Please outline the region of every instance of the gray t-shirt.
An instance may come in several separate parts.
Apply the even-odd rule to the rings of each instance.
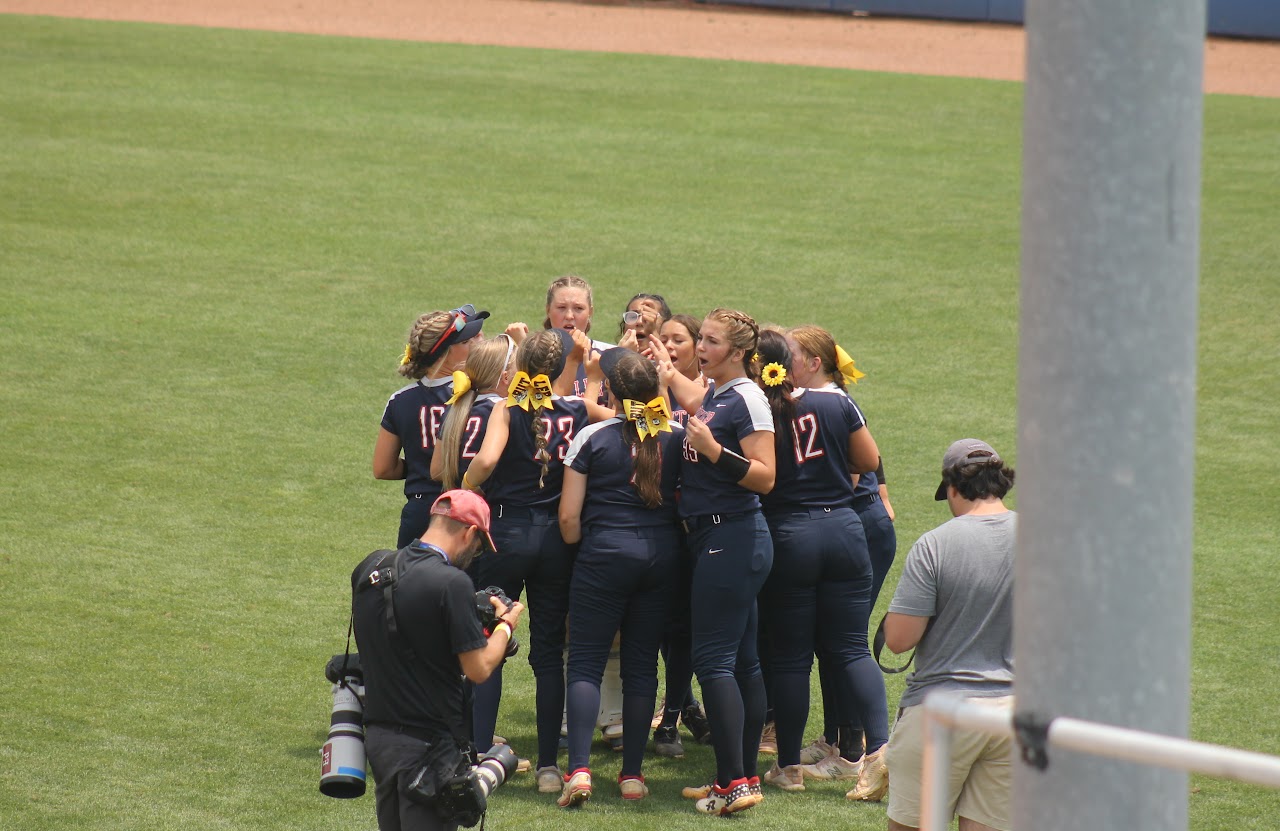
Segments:
[[[933,690],[960,691],[977,698],[1013,694],[1013,588],[1016,515],[1013,511],[1001,514],[957,517],[922,536],[909,551],[889,612],[936,618],[916,649],[915,670],[907,679],[906,689],[900,700],[901,707],[916,706]]]

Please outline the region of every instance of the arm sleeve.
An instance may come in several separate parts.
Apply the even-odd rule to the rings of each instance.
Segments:
[[[927,534],[917,541],[908,554],[900,580],[889,608],[890,612],[923,617],[933,617],[937,611],[937,568],[936,555]]]

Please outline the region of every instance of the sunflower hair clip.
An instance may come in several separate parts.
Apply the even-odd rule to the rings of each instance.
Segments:
[[[412,354],[412,346],[407,344],[402,358],[400,362],[400,366],[406,366],[411,363],[413,359]]]
[[[779,386],[784,382],[787,373],[784,367],[776,362],[772,362],[764,366],[761,372],[761,380],[766,386],[773,387]]]

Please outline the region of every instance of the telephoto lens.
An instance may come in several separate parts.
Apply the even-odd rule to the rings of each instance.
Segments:
[[[321,751],[322,766],[320,792],[334,798],[346,799],[360,797],[366,792],[366,759],[364,740],[362,696],[364,691],[358,655],[336,655],[326,667],[326,677],[334,683],[330,727],[327,740]]]
[[[518,758],[513,750],[505,745],[495,745],[489,752],[481,756],[478,763],[474,769],[477,779],[477,784],[483,791],[486,797],[495,789],[501,785],[516,771],[518,764]]]

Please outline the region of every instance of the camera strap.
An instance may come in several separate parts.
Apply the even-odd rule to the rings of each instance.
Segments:
[[[913,649],[905,664],[899,667],[887,667],[881,661],[881,654],[886,644],[885,627],[886,616],[881,619],[874,636],[873,643],[873,651],[874,657],[879,667],[884,674],[896,674],[901,673],[909,669],[914,659],[916,650]],[[929,619],[925,631],[926,635],[936,619],[936,615]]]

